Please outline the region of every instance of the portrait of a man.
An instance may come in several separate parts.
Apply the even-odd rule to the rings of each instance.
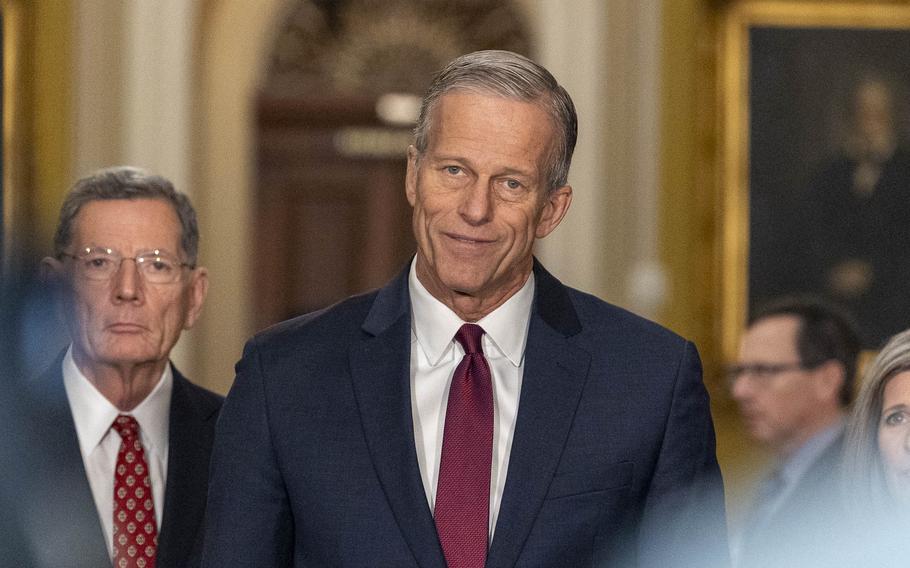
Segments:
[[[748,273],[750,308],[781,294],[813,292],[854,312],[863,331],[863,347],[873,349],[910,323],[910,296],[902,292],[910,275],[910,257],[906,253],[910,240],[910,154],[908,150],[908,114],[904,106],[910,82],[910,61],[898,55],[910,49],[910,32],[898,29],[868,29],[756,27],[750,31],[749,152],[750,251]]]

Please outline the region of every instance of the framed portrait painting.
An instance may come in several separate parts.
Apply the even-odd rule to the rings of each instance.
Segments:
[[[889,336],[910,326],[910,77],[910,2],[782,2],[742,1],[726,6],[719,36],[719,78],[721,119],[719,180],[720,202],[723,352],[727,358],[735,355],[737,338],[750,312],[775,297],[796,294],[813,294],[845,308],[859,322],[865,349],[876,349]]]

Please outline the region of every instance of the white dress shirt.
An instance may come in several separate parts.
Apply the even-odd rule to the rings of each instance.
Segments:
[[[140,439],[145,451],[150,473],[157,525],[160,531],[163,511],[168,455],[169,416],[173,379],[171,368],[167,365],[161,378],[150,394],[130,412],[122,413],[84,376],[75,363],[70,345],[62,364],[64,385],[75,425],[85,469],[105,535],[109,554],[113,558],[113,510],[114,472],[121,439],[118,433],[111,428],[114,419],[120,414],[132,415],[140,425]]]
[[[464,355],[464,350],[453,337],[464,322],[446,306],[430,294],[417,278],[415,265],[412,261],[409,278],[409,291],[412,310],[410,373],[411,399],[416,449],[421,476],[431,511],[435,509],[435,499],[449,389],[454,372]],[[532,274],[522,288],[498,308],[477,322],[486,332],[482,339],[483,351],[491,369],[494,406],[493,449],[490,494],[489,536],[492,540],[507,475],[510,451],[514,434],[524,367],[524,354],[534,292],[534,278]]]

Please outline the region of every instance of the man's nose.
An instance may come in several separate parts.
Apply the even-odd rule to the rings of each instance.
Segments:
[[[737,401],[742,401],[748,398],[752,392],[752,381],[749,380],[748,371],[743,371],[730,379],[730,390],[732,398]]]
[[[139,273],[139,266],[135,259],[131,258],[123,258],[119,266],[113,276],[114,284],[114,293],[117,300],[122,301],[133,301],[139,299],[141,294],[141,277]]]
[[[484,178],[479,178],[466,188],[460,207],[460,214],[469,224],[480,224],[489,221],[492,216],[493,201],[492,190],[490,186],[491,180]]]

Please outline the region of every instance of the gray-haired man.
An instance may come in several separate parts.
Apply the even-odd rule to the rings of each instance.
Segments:
[[[558,227],[570,205],[572,190],[566,179],[577,133],[575,109],[567,93],[543,67],[510,52],[486,51],[459,57],[437,75],[425,98],[413,146],[409,148],[406,195],[413,208],[413,228],[418,246],[414,261],[383,289],[277,326],[249,341],[219,424],[213,460],[204,561],[205,566],[423,566],[428,567],[644,565],[709,565],[723,561],[725,546],[721,482],[714,452],[714,433],[696,351],[690,343],[653,324],[561,284],[533,259],[532,244]]]
[[[221,397],[190,383],[169,363],[169,353],[182,332],[194,324],[201,311],[208,284],[206,270],[196,264],[199,238],[195,213],[189,201],[165,179],[128,166],[105,169],[77,182],[63,202],[52,255],[42,263],[57,285],[71,344],[44,376],[30,384],[20,409],[21,443],[21,499],[15,510],[29,559],[22,562],[30,566],[180,567],[198,565],[210,453]]]

